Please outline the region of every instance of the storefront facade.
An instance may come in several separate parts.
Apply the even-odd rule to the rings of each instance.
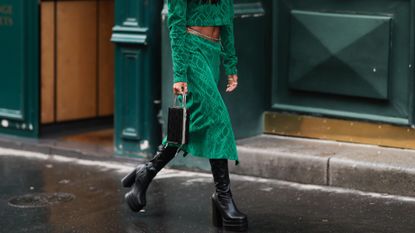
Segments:
[[[414,29],[414,1],[355,1],[321,0],[317,1],[295,0],[261,1],[257,0],[243,1],[235,0],[235,33],[238,56],[240,84],[236,93],[225,93],[225,77],[219,87],[230,112],[236,137],[243,138],[265,133],[348,141],[415,149],[414,121]],[[0,78],[0,133],[39,137],[43,125],[95,118],[114,116],[114,152],[124,156],[145,156],[153,152],[160,141],[165,124],[167,107],[172,103],[172,69],[166,17],[166,5],[160,1],[136,0],[111,0],[31,1],[0,0],[0,67],[2,71]]]
[[[414,75],[413,71],[414,35],[414,1],[351,1],[346,2],[333,0],[312,1],[300,0],[280,0],[278,1],[235,1],[235,23],[236,45],[239,56],[240,83],[238,92],[232,94],[222,93],[229,107],[237,137],[242,138],[263,133],[344,141],[404,148],[414,148],[415,133],[412,127],[414,123]],[[171,72],[171,66],[168,46],[164,46],[163,80],[164,84],[164,103],[168,103]],[[162,45],[167,45],[167,30],[164,26]],[[224,90],[226,81],[224,77],[219,89]]]

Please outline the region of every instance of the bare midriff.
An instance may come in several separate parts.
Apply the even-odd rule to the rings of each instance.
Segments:
[[[188,28],[189,28],[196,31],[201,34],[211,38],[218,39],[219,39],[220,35],[220,26],[188,26]]]

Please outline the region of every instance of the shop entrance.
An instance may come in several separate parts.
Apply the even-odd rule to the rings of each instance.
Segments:
[[[123,1],[107,0],[52,0],[30,1],[0,0],[0,69],[2,73],[0,77],[0,134],[25,136],[35,138],[48,138],[49,134],[60,132],[66,134],[76,129],[88,133],[87,139],[91,136],[90,129],[106,129],[103,133],[92,132],[94,142],[107,138],[112,151],[121,156],[146,156],[154,153],[161,137],[160,122],[158,115],[160,108],[160,33],[162,1],[147,1],[127,0]],[[114,13],[117,9],[116,18]]]
[[[41,137],[50,137],[73,141],[82,141],[103,144],[112,148],[113,138],[114,90],[114,44],[110,41],[114,19],[114,0],[96,0],[58,1],[42,1],[40,15],[40,39],[41,43],[40,55],[41,59],[40,70],[40,112],[40,131]]]

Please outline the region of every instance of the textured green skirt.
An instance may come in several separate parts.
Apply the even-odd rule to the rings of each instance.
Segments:
[[[221,44],[218,42],[214,42],[189,33],[189,42],[190,52],[189,67],[187,71],[187,80],[188,92],[186,98],[186,107],[190,110],[189,125],[189,142],[181,147],[185,155],[188,153],[194,156],[216,159],[224,159],[235,160],[236,165],[239,163],[235,139],[228,111],[226,106],[218,89],[218,85],[220,78],[221,52]],[[167,135],[162,142],[163,145],[167,144]],[[168,143],[170,145],[179,147],[179,144]],[[181,102],[181,96],[177,97]]]

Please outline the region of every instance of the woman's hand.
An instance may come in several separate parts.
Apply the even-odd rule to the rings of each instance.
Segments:
[[[231,92],[235,89],[236,89],[238,82],[237,83],[238,78],[239,77],[235,74],[231,75],[228,75],[228,82],[226,92]]]
[[[187,83],[185,82],[176,82],[178,83],[174,83],[173,88],[173,93],[177,95],[180,94],[187,94],[188,90],[187,87]]]

